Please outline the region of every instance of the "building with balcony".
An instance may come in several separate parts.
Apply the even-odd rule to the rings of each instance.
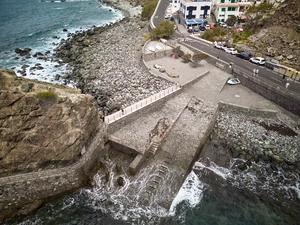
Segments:
[[[253,1],[245,0],[214,0],[213,3],[212,12],[215,16],[216,22],[224,22],[231,16],[235,16],[240,18],[241,19],[245,19],[244,11],[245,11],[247,7],[251,6],[253,3]]]

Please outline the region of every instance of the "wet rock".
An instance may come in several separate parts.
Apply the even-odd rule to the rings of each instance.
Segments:
[[[105,177],[106,181],[109,181],[110,179],[110,172],[106,172]]]
[[[116,165],[116,169],[117,173],[121,173],[122,171],[122,166],[121,166],[117,164]]]
[[[247,169],[247,165],[244,163],[242,163],[237,166],[241,171],[243,171]]]
[[[120,186],[124,186],[124,182],[125,184],[124,179],[123,177],[119,177],[117,180],[118,185]]]
[[[27,84],[23,84],[21,87],[22,91],[25,92],[30,92],[32,88],[34,85],[33,83],[25,83]]]

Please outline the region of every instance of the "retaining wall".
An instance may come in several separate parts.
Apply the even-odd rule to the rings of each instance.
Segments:
[[[191,81],[180,87],[177,84],[171,87],[145,99],[126,108],[104,118],[105,122],[109,123],[109,133],[113,133],[117,130],[124,126],[124,125],[133,121],[137,118],[142,117],[147,111],[151,112],[156,110],[162,106],[165,102],[172,98],[176,95],[181,93],[184,89],[190,86],[202,78],[210,72],[206,71],[195,79]]]
[[[265,98],[275,103],[296,115],[300,117],[300,95],[290,90],[283,87],[277,85],[261,77],[255,77],[250,73],[235,65],[232,66],[226,62],[219,59],[211,55],[206,61],[228,73],[230,73],[239,78],[242,84],[253,91],[259,94]],[[195,52],[202,52],[184,43],[179,43]]]
[[[266,110],[256,109],[248,107],[241,106],[234,104],[233,104],[221,102],[218,103],[219,107],[218,109],[220,113],[221,112],[229,112],[233,114],[242,114],[247,116],[258,117],[266,118],[275,117],[277,116],[277,111],[271,110]]]
[[[71,190],[74,190],[86,184],[89,177],[100,157],[100,153],[103,148],[106,141],[106,126],[103,124],[101,128],[95,136],[90,145],[86,147],[86,151],[79,161],[70,166],[62,168],[29,173],[6,177],[0,178],[0,222],[8,215],[19,209],[23,206],[39,200],[41,200],[60,195]]]
[[[238,78],[241,82],[243,85],[264,97],[265,98],[284,108],[289,111],[298,116],[300,116],[300,95],[285,88],[277,85],[268,81],[261,77],[255,77],[249,74],[240,68],[234,66],[233,71],[234,76]]]
[[[169,49],[160,51],[156,52],[153,52],[145,54],[143,54],[143,58],[145,61],[149,61],[162,58],[167,57],[171,57],[172,53],[172,49]]]

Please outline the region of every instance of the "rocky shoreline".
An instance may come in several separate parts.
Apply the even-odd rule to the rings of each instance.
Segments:
[[[245,171],[249,169],[257,171],[259,170],[257,165],[265,165],[263,166],[269,176],[282,170],[285,177],[290,177],[294,174],[300,174],[300,135],[299,137],[300,127],[296,123],[291,126],[284,123],[280,120],[276,118],[266,118],[252,117],[239,114],[224,113],[220,113],[216,123],[215,127],[211,136],[213,140],[234,158],[242,159],[242,162],[236,165],[238,170]]]
[[[67,79],[75,83],[77,87],[81,89],[83,93],[91,94],[95,99],[99,107],[99,112],[101,116],[109,115],[138,101],[146,98],[174,84],[160,77],[153,76],[143,64],[141,60],[143,46],[146,42],[143,37],[148,31],[148,21],[142,21],[139,16],[135,16],[129,17],[125,17],[122,21],[102,27],[95,27],[87,31],[75,33],[66,40],[62,41],[56,50],[55,57],[65,63],[73,70]]]
[[[62,42],[56,51],[56,57],[60,58],[64,63],[68,63],[73,69],[69,79],[75,81],[78,87],[85,93],[91,94],[95,99],[99,107],[99,112],[101,116],[108,115],[162,90],[172,85],[170,82],[150,74],[141,61],[142,52],[142,48],[145,43],[143,37],[148,31],[148,22],[141,21],[138,14],[128,13],[132,17],[127,17],[121,21],[104,27],[95,27],[90,30],[72,35],[69,39]],[[272,119],[251,119],[238,115],[221,115],[216,133],[219,141],[222,146],[230,151],[233,157],[238,157],[246,160],[247,162],[239,166],[241,170],[245,170],[253,162],[264,162],[270,165],[268,169],[270,173],[280,167],[290,171],[294,169],[300,170],[300,152],[299,127],[295,127],[297,133],[281,121]],[[109,1],[116,7],[123,8],[113,1]],[[261,139],[263,134],[267,135],[266,140]],[[233,121],[239,121],[237,124]]]

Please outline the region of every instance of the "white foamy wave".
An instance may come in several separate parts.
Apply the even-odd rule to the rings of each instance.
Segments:
[[[206,170],[211,171],[215,174],[221,177],[225,180],[230,176],[231,176],[231,172],[230,169],[229,169],[219,166],[213,162],[208,159],[207,157],[206,161],[197,161],[194,165],[193,169],[197,170],[204,171]]]
[[[180,203],[184,201],[188,202],[190,207],[192,208],[199,204],[203,198],[203,192],[205,189],[205,185],[199,179],[196,174],[192,171],[187,177],[186,179],[172,203],[169,211],[169,215],[171,216],[175,215],[176,211],[175,213],[176,206]]]

